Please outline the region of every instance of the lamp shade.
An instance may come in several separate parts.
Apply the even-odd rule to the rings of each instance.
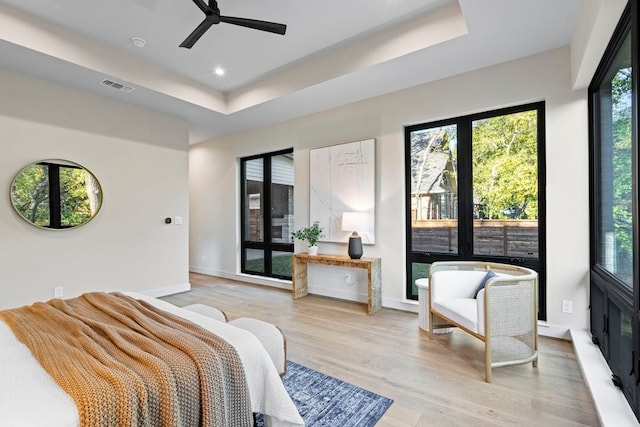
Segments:
[[[368,217],[366,213],[362,212],[344,212],[342,215],[342,225],[341,227],[342,231],[350,231],[365,230],[367,229]]]

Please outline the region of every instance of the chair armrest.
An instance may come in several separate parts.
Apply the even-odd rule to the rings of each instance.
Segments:
[[[500,276],[490,279],[485,286],[483,298],[483,313],[486,309],[486,317],[489,324],[486,329],[486,333],[494,335],[514,335],[525,334],[532,329],[536,329],[535,324],[537,320],[537,272],[532,274],[526,274],[519,276]]]
[[[485,302],[486,304],[485,296],[487,285],[485,285],[485,288],[479,291],[477,297],[477,313],[476,311],[477,317],[478,333],[482,336],[486,336],[485,317]]]

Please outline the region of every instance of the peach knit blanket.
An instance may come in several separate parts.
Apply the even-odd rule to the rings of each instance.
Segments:
[[[82,426],[252,426],[250,398],[241,361],[235,349],[225,341],[195,324],[122,294],[109,294],[97,292],[66,300],[57,299],[20,308],[0,311],[0,319],[9,325],[16,337],[29,348],[36,359],[51,376],[75,401]]]

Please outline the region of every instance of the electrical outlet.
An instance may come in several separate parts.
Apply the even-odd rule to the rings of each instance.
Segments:
[[[62,298],[63,296],[63,287],[61,286],[54,288],[54,297],[57,298]]]
[[[572,301],[570,300],[562,300],[562,312],[565,313],[571,314],[573,312]]]

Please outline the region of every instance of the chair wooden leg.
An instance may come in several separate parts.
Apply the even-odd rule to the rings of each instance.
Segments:
[[[492,381],[492,376],[491,367],[490,365],[486,365],[485,368],[485,380],[487,383],[491,383]]]
[[[491,383],[492,379],[492,373],[490,351],[489,344],[488,346],[486,342],[485,345],[485,380],[487,383]]]
[[[434,326],[433,328],[434,322],[434,317],[431,312],[428,313],[429,323],[429,339],[432,340],[433,338],[433,332]]]

